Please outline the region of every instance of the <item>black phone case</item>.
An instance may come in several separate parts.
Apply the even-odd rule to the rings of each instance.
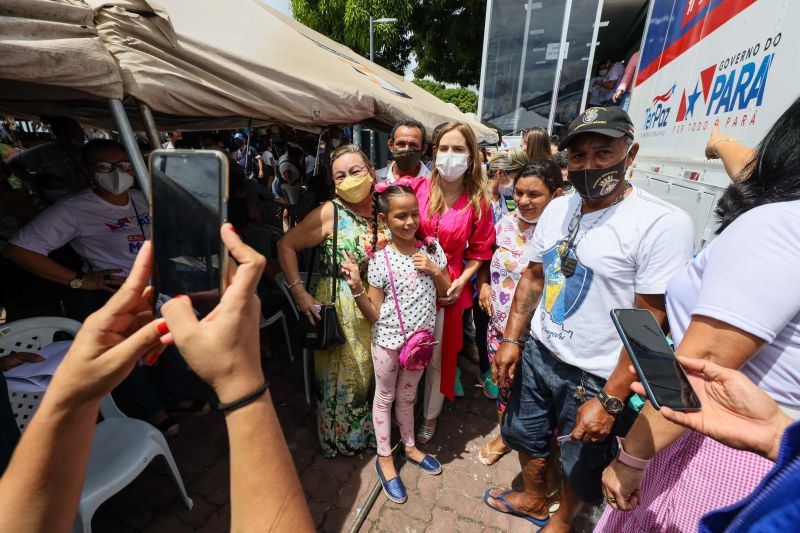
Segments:
[[[651,388],[630,344],[617,315],[617,311],[625,311],[622,309],[612,309],[610,313],[612,321],[632,362],[638,377],[644,388],[648,399],[656,410],[660,410],[661,406]],[[674,411],[695,411],[700,410],[702,406],[696,408],[683,407],[679,408],[671,407]],[[670,348],[675,358],[674,351]],[[698,399],[698,405],[700,405],[699,398]]]

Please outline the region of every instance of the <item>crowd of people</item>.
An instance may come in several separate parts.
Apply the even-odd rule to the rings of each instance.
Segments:
[[[332,305],[344,342],[314,351],[317,436],[325,458],[377,449],[374,467],[387,498],[400,505],[409,497],[393,458],[392,424],[398,425],[405,460],[433,476],[445,470],[432,451],[445,401],[463,395],[458,354],[464,349],[465,331],[473,328],[484,395],[496,402],[500,432],[480,447],[477,459],[489,469],[514,449],[523,481],[521,488],[491,487],[482,497],[486,507],[523,519],[547,532],[569,531],[584,505],[607,504],[595,531],[721,531],[740,523],[754,528],[797,523],[800,506],[785,494],[800,484],[797,470],[797,422],[800,416],[800,286],[793,271],[800,251],[795,221],[800,216],[800,152],[796,144],[800,99],[785,112],[755,149],[713,130],[706,157],[721,159],[732,180],[717,208],[719,235],[695,255],[693,222],[685,212],[629,182],[629,171],[638,153],[634,124],[621,106],[590,107],[571,123],[563,138],[552,138],[540,127],[524,134],[521,147],[484,154],[471,128],[463,123],[442,123],[430,136],[415,120],[396,123],[387,142],[393,161],[377,171],[358,146],[344,142],[344,131],[334,127],[326,136],[285,144],[243,133],[231,137],[239,184],[231,198],[243,205],[234,226],[261,223],[261,201],[309,204],[309,211],[277,240],[275,254],[254,252],[224,225],[221,235],[240,265],[213,318],[200,327],[187,300],[176,299],[164,306],[156,325],[116,325],[117,346],[92,341],[105,320],[127,314],[138,320],[152,253],[145,200],[132,188],[131,166],[123,149],[112,140],[92,140],[60,162],[75,163],[84,181],[53,173],[68,194],[31,219],[9,239],[3,254],[35,275],[84,296],[70,304],[87,320],[52,384],[46,400],[19,445],[42,448],[37,452],[47,460],[32,470],[28,459],[17,453],[0,483],[0,505],[11,505],[49,467],[67,452],[84,458],[71,466],[75,478],[86,465],[85,434],[64,450],[45,450],[49,436],[68,420],[90,433],[99,397],[122,382],[131,384],[147,419],[168,433],[176,415],[203,415],[210,408],[205,400],[186,399],[181,386],[187,363],[216,390],[231,436],[233,521],[277,525],[286,519],[273,506],[258,508],[254,476],[272,464],[256,466],[250,461],[260,453],[288,454],[283,439],[263,433],[277,426],[258,360],[258,317],[268,303],[254,297],[259,284],[274,284],[275,278],[261,272],[281,271],[304,328],[314,328]],[[687,414],[650,406],[608,312],[616,308],[648,309],[674,344],[702,402],[702,410]],[[146,366],[134,362],[155,352],[173,360],[163,406],[153,389]],[[291,467],[262,493],[297,500],[299,483]],[[74,480],[62,480],[71,500],[42,500],[41,511],[58,506],[63,517],[77,498]],[[54,129],[61,154],[74,152],[78,133],[72,128]],[[49,256],[68,243],[87,269],[74,268]],[[22,181],[34,183],[20,168],[41,160],[30,157],[7,165]],[[227,369],[211,353],[243,351]],[[309,527],[307,510],[298,502],[288,508],[302,525]],[[198,147],[219,148],[218,138],[197,136]],[[186,146],[183,135],[170,134],[167,148]],[[754,490],[782,505],[759,505]],[[76,412],[59,419],[59,401]],[[614,88],[625,68],[615,69]],[[415,402],[423,413],[414,421]]]

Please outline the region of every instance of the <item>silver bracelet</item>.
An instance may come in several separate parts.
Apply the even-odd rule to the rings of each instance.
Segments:
[[[507,338],[501,338],[500,343],[509,343],[514,344],[518,346],[524,346],[525,343],[517,339]]]
[[[362,296],[366,293],[366,289],[362,289],[362,291],[357,294],[353,295],[353,298],[356,299]]]
[[[293,281],[288,283],[287,285],[287,289],[291,289],[293,287],[297,285],[304,285],[304,281],[300,279],[297,279]]]

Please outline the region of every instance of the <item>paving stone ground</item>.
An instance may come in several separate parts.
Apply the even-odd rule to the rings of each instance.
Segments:
[[[492,511],[483,504],[482,496],[487,488],[494,486],[521,487],[517,457],[510,453],[493,467],[485,467],[477,461],[478,448],[491,435],[498,431],[493,402],[482,397],[478,389],[471,388],[477,368],[462,359],[463,378],[467,397],[446,404],[435,439],[421,449],[436,456],[443,465],[444,472],[439,476],[424,475],[414,465],[397,463],[409,494],[408,501],[402,505],[393,504],[381,493],[359,531],[366,532],[529,532],[535,530],[528,522]],[[158,458],[132,483],[100,507],[93,518],[94,532],[227,532],[230,526],[228,443],[222,414],[213,412],[203,417],[182,419],[180,435],[168,441],[194,506],[191,511],[185,507],[165,463]],[[316,438],[314,412],[305,405],[300,359],[290,366],[286,357],[278,355],[264,364],[270,379],[273,399],[318,531],[337,532],[349,530],[376,479],[373,453],[327,460],[321,454]],[[196,397],[211,394],[203,384],[196,383],[192,391]]]

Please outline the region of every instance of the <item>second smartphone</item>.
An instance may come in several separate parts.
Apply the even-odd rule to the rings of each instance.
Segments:
[[[684,371],[655,318],[649,311],[641,309],[613,309],[611,313],[611,317],[636,370],[638,377],[644,388],[650,401],[656,409],[665,406],[677,411],[695,411],[701,409],[701,404]]]

